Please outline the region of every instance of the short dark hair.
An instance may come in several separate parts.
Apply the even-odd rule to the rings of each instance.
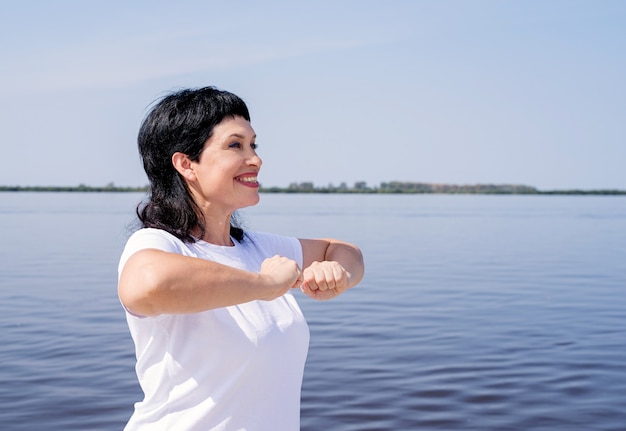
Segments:
[[[212,136],[214,127],[225,118],[239,116],[250,122],[249,110],[243,100],[230,92],[220,90],[214,87],[205,87],[196,89],[184,89],[170,93],[156,102],[143,121],[138,134],[138,143],[139,151],[150,185],[148,200],[137,207],[137,214],[143,227],[157,228],[169,232],[185,242],[196,242],[191,232],[198,227],[203,234],[205,230],[205,221],[185,182],[172,163],[173,153],[180,152],[185,154],[193,161],[197,162],[207,140]],[[243,240],[244,232],[237,224],[235,219],[231,219],[230,233],[238,242]]]

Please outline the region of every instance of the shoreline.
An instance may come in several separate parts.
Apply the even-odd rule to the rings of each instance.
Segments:
[[[278,187],[260,188],[258,192],[270,194],[280,193],[291,194],[464,194],[487,195],[592,195],[613,196],[626,195],[626,190],[610,189],[585,190],[581,189],[547,190],[543,191],[529,186],[493,185],[486,184],[480,185],[467,185],[463,186],[419,183],[404,183],[407,187],[376,187],[372,188],[366,187],[355,188],[337,187],[315,187],[308,182],[305,187],[293,184],[286,188]],[[78,185],[80,186],[0,186],[0,192],[57,192],[108,193],[147,193],[150,189],[146,186],[142,187],[96,186]]]

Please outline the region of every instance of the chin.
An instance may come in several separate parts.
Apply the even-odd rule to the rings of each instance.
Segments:
[[[246,202],[242,203],[243,204],[238,207],[240,208],[244,208],[253,206],[259,203],[260,199],[260,196],[257,194],[255,198],[247,199]]]

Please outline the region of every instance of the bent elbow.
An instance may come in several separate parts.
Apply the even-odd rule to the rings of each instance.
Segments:
[[[159,314],[154,302],[155,293],[159,290],[158,278],[155,273],[155,264],[138,253],[137,256],[132,256],[122,270],[118,283],[118,295],[121,302],[125,309],[132,314],[142,316],[155,316]]]

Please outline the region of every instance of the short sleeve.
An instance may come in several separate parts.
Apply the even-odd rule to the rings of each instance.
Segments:
[[[137,231],[131,235],[126,244],[121,256],[118,267],[118,277],[121,272],[128,259],[135,253],[141,250],[148,249],[156,249],[168,252],[177,253],[181,253],[184,246],[181,240],[167,232],[162,230],[150,228],[145,228]]]

